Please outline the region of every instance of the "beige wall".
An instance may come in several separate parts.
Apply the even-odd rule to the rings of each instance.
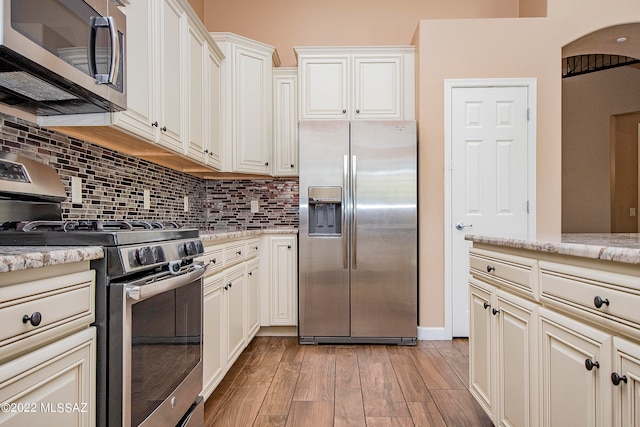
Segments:
[[[640,111],[640,69],[629,67],[624,67],[568,78],[562,80],[563,95],[562,102],[563,121],[562,129],[562,232],[609,232],[611,223],[610,158],[610,121],[612,116],[636,111]],[[637,124],[632,130],[636,135],[634,143],[637,146]],[[630,159],[637,164],[637,154]],[[624,192],[618,195],[618,202],[623,203],[621,197]],[[626,159],[628,155],[620,153],[621,159]],[[630,221],[635,224],[635,217]],[[637,184],[637,176],[633,184]]]
[[[283,66],[296,66],[296,62],[293,46],[405,45],[410,44],[420,18],[458,18],[513,17],[518,16],[518,0],[464,0],[445,1],[403,0],[396,1],[380,0],[325,0],[317,2],[294,0],[204,0],[205,25],[211,31],[230,31],[268,44],[277,48]],[[525,0],[530,3],[540,3],[540,0]]]
[[[205,18],[204,13],[204,1],[206,0],[189,0],[189,2],[191,6],[194,10],[202,22],[204,22]]]
[[[640,2],[636,0],[582,0],[578,9],[568,0],[547,0],[547,18],[513,18],[517,16],[545,16],[545,2],[538,0],[470,0],[442,1],[402,0],[391,2],[376,0],[329,0],[313,3],[290,0],[269,0],[220,1],[204,0],[205,25],[212,31],[231,31],[277,47],[283,66],[296,66],[292,47],[300,45],[372,45],[415,44],[419,54],[417,65],[417,114],[419,129],[420,207],[420,327],[444,327],[444,130],[444,80],[454,78],[537,78],[537,98],[537,228],[538,238],[558,238],[561,231],[561,85],[560,66],[562,47],[573,40],[601,28],[622,23],[640,22]]]
[[[439,327],[444,325],[443,285],[444,279],[444,228],[444,169],[443,165],[444,117],[444,80],[454,78],[517,78],[533,77],[537,79],[537,183],[537,207],[537,239],[557,239],[561,232],[561,156],[562,152],[561,93],[561,52],[564,45],[586,34],[601,28],[623,23],[640,22],[640,3],[636,0],[616,0],[614,5],[608,0],[591,0],[583,2],[578,10],[565,0],[549,0],[548,18],[461,20],[423,20],[420,24],[420,90],[418,97],[420,104],[419,125],[421,182],[419,199],[421,208],[420,251],[420,326]]]

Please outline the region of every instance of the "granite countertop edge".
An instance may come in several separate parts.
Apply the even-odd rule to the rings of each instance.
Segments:
[[[35,268],[99,259],[104,257],[104,252],[102,247],[96,246],[70,247],[54,246],[35,246],[31,247],[19,246],[0,246],[0,273],[25,270]]]
[[[640,264],[640,234],[634,233],[572,233],[570,234],[562,234],[559,241],[533,240],[495,237],[475,235],[466,235],[464,239],[477,243],[556,254],[573,256],[632,264]]]
[[[54,265],[99,259],[104,257],[104,252],[101,246],[83,246],[79,247],[71,246],[0,246],[0,273],[24,270]],[[232,239],[267,234],[298,234],[298,228],[270,228],[268,229],[247,230],[215,231],[200,230],[200,237],[203,242]]]

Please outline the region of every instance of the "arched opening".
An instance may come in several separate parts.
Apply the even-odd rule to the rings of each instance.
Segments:
[[[562,233],[627,232],[639,232],[638,191],[638,155],[640,110],[640,22],[609,27],[591,33],[563,47],[563,72],[562,95]]]

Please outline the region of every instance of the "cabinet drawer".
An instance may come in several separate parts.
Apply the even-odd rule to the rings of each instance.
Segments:
[[[0,348],[2,352],[2,359],[50,341],[70,331],[90,324],[94,319],[94,294],[95,278],[93,270],[68,275],[8,286],[0,288],[0,322],[3,326],[0,330]]]
[[[537,261],[533,259],[507,254],[496,254],[496,252],[491,252],[476,248],[470,248],[470,271],[472,275],[489,281],[501,287],[512,289],[520,292],[537,299],[537,284],[536,280],[537,272]]]
[[[251,239],[246,242],[246,258],[252,258],[258,256],[260,244],[259,246],[259,239],[255,238],[257,239]]]
[[[640,325],[640,296],[639,277],[597,270],[571,265],[540,261],[540,277],[541,297],[542,301],[566,308],[578,315],[587,316],[591,318],[617,322],[637,329]]]
[[[205,246],[204,254],[200,257],[198,257],[198,260],[204,262],[207,267],[206,276],[210,275],[218,271],[223,267],[224,261],[224,245]]]
[[[239,242],[226,245],[225,250],[225,254],[224,258],[225,266],[232,265],[241,261],[246,258],[246,253],[245,242]]]

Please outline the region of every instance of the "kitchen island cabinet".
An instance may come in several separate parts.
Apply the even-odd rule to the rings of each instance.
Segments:
[[[527,241],[476,236],[467,236],[473,243],[470,253],[470,390],[492,419],[495,425],[545,425],[618,426],[635,425],[638,405],[637,391],[640,362],[640,313],[637,309],[640,296],[640,240],[637,235],[600,235],[563,235],[560,242]],[[498,319],[505,315],[502,326],[495,326],[480,312],[493,309],[494,305]],[[509,388],[512,379],[519,376],[519,372],[524,372],[519,389]],[[501,334],[509,345],[509,350],[496,345]],[[499,299],[517,303],[508,308]],[[529,402],[523,406],[517,402]]]

